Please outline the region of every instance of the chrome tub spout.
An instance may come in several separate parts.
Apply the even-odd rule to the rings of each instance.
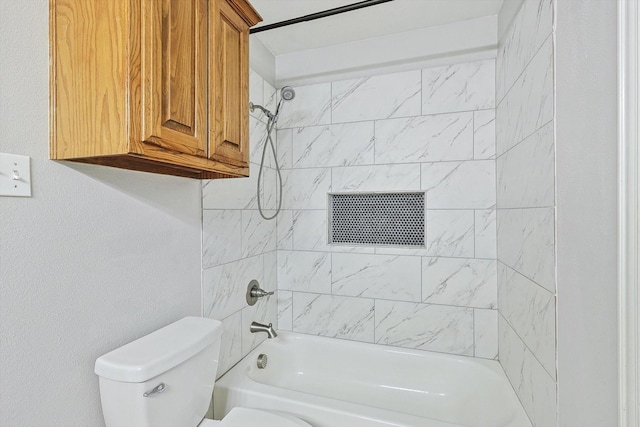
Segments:
[[[268,336],[269,339],[277,337],[277,334],[271,323],[268,325],[261,324],[255,321],[251,323],[250,327],[250,331],[251,333],[262,332],[266,332]]]

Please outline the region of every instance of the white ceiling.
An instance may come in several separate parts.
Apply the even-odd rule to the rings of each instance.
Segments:
[[[389,2],[329,17],[254,34],[275,56],[288,53],[323,47],[445,24],[497,14],[504,0],[394,0]],[[362,0],[250,0],[255,9],[260,13],[264,20],[257,27],[349,4],[357,3]]]

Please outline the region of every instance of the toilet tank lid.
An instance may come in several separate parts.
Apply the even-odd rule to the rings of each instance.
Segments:
[[[222,334],[222,324],[218,320],[196,317],[186,317],[110,352],[100,357],[96,360],[94,372],[99,376],[115,381],[136,383],[146,381],[176,366],[200,352],[220,338]]]

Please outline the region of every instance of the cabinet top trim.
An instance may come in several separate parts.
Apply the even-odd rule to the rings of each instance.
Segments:
[[[255,25],[263,20],[261,16],[253,7],[248,1],[244,0],[224,0],[231,6],[250,27]]]

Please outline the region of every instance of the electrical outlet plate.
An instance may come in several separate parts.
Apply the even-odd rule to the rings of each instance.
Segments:
[[[0,196],[31,197],[31,186],[30,163],[30,158],[27,156],[0,153]]]

